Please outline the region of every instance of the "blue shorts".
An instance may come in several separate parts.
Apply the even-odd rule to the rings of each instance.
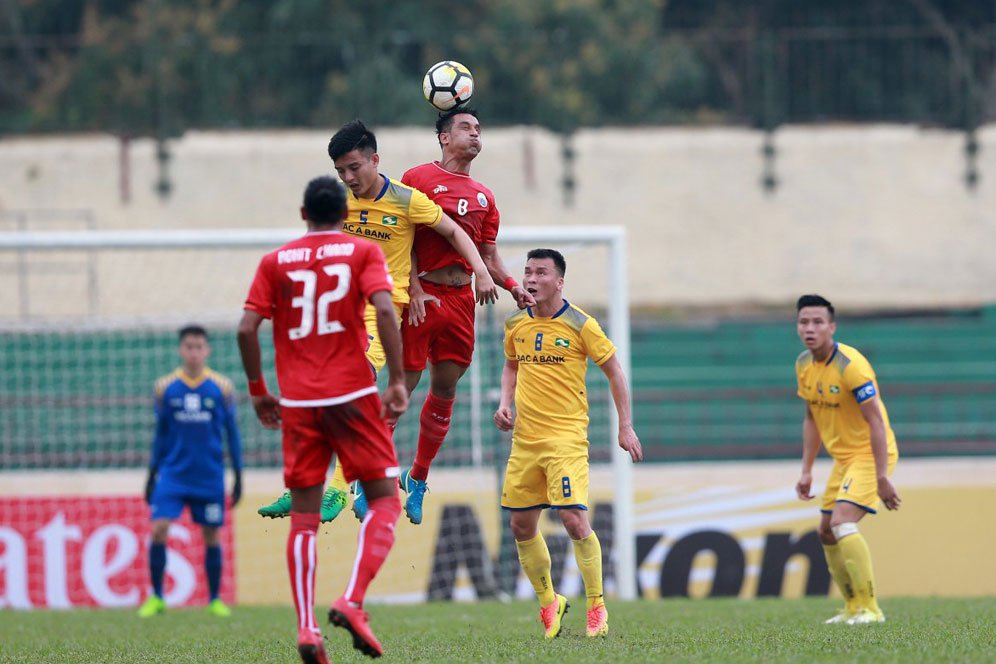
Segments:
[[[225,504],[224,493],[212,499],[186,494],[182,489],[156,486],[154,490],[150,507],[152,520],[167,519],[173,520],[179,518],[185,505],[189,507],[192,519],[198,525],[213,527],[219,527],[223,525],[225,516]]]

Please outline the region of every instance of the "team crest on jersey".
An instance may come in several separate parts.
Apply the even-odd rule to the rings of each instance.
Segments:
[[[184,395],[184,410],[190,412],[200,411],[201,407],[201,399],[199,394],[195,393],[188,393]]]
[[[482,208],[488,208],[488,202],[486,196],[481,192],[477,192],[477,200]]]
[[[557,337],[559,338],[555,338],[555,347],[569,348],[571,342],[567,339]]]
[[[437,185],[433,190],[433,194],[437,194],[448,191],[448,188],[444,185]]]
[[[394,216],[383,216],[382,220],[382,224],[386,226],[397,226],[398,222],[398,217]]]

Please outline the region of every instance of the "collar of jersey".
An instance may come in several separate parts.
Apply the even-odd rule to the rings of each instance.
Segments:
[[[178,367],[175,372],[177,378],[191,389],[195,389],[198,387],[210,378],[210,370],[206,367],[198,377],[192,378],[185,373],[182,367]]]
[[[828,366],[829,364],[837,354],[839,347],[839,343],[835,342],[833,351],[824,364],[824,366]]]
[[[451,171],[445,168],[437,161],[433,161],[432,164],[445,173],[456,176],[466,177],[470,177],[469,173],[462,173]]]
[[[564,299],[564,304],[559,311],[557,311],[554,315],[549,318],[553,319],[556,318],[563,314],[570,306],[570,302]],[[527,313],[531,318],[535,318],[532,307],[527,307]]]

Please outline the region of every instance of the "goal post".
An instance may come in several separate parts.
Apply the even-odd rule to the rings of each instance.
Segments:
[[[39,253],[93,251],[102,255],[117,250],[134,250],[144,255],[162,250],[247,249],[270,250],[300,235],[301,229],[282,228],[278,229],[243,229],[52,232],[0,232],[0,252],[34,254]],[[511,259],[513,253],[507,247],[531,247],[548,246],[560,249],[598,247],[607,251],[605,273],[598,275],[598,281],[606,284],[605,302],[607,333],[617,347],[617,356],[627,378],[631,381],[629,298],[626,256],[626,232],[621,226],[504,227],[499,238],[503,256],[513,271],[522,264]],[[637,598],[632,466],[628,453],[619,448],[617,442],[618,418],[614,407],[606,407],[605,440],[598,443],[610,449],[613,480],[613,559],[616,593],[622,600]],[[486,389],[480,384],[482,374],[475,371],[467,375],[471,383],[470,425],[478,429],[488,426],[490,420],[484,408],[490,404]],[[240,290],[246,286],[252,273],[240,273],[231,275]],[[482,462],[478,447],[470,459],[475,466]]]

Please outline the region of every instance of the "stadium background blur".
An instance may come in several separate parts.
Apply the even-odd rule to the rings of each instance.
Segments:
[[[640,590],[643,595],[826,595],[830,586],[812,530],[816,512],[793,501],[802,410],[794,394],[794,297],[820,291],[839,307],[839,338],[863,350],[876,368],[903,455],[895,481],[906,499],[902,512],[868,523],[878,560],[895,560],[878,571],[882,595],[996,595],[989,559],[996,534],[975,524],[996,521],[996,129],[996,4],[967,1],[772,2],[670,1],[353,3],[298,0],[222,2],[61,2],[7,3],[0,24],[0,231],[298,228],[299,193],[309,177],[330,170],[324,144],[340,123],[359,116],[377,129],[386,174],[437,156],[432,114],[417,85],[426,66],[446,57],[463,61],[475,74],[486,148],[473,173],[495,191],[504,226],[621,225],[627,228],[635,424],[651,462],[635,472]],[[259,250],[0,251],[0,557],[0,606],[132,606],[146,593],[141,479],[151,440],[153,379],[175,366],[175,327],[195,319],[212,326],[215,369],[241,379],[232,332]],[[526,593],[495,502],[505,443],[489,426],[476,426],[464,393],[427,505],[434,509],[421,531],[399,527],[400,547],[371,591],[388,602]],[[225,593],[243,603],[286,604],[284,577],[264,573],[280,563],[283,526],[255,518],[253,505],[279,488],[277,438],[255,425],[244,392],[241,397],[248,493],[235,515]],[[604,255],[566,242],[570,299],[597,313],[607,305]],[[482,314],[479,366],[487,415],[501,360],[497,340],[508,301]],[[190,561],[170,571],[173,597],[195,603],[196,538],[180,524],[174,548]],[[917,578],[942,552],[928,543],[910,550],[909,541],[923,522],[932,523],[935,541],[958,541],[960,563]],[[606,462],[613,441],[605,430],[605,386],[594,376],[593,460]],[[611,478],[600,468],[594,484],[596,526],[611,523]],[[564,541],[550,544],[569,591],[579,582]],[[403,460],[415,449],[410,415],[398,433]],[[340,572],[325,564],[319,600],[339,585]],[[331,527],[351,544],[356,525],[344,516]],[[527,246],[501,250],[517,268]]]

